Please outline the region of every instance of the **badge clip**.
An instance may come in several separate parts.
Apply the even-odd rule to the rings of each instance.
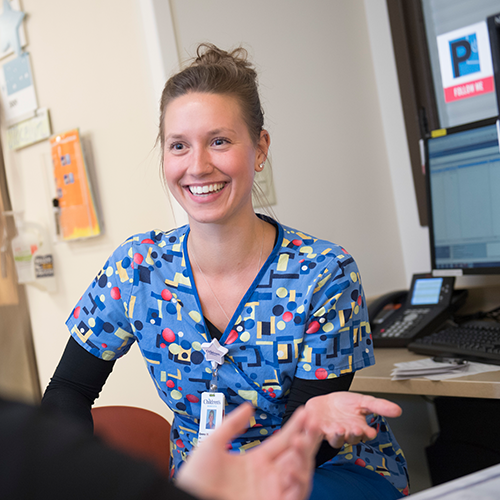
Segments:
[[[210,387],[210,391],[217,391],[217,386],[218,370],[220,366],[224,363],[224,357],[228,350],[228,349],[220,345],[220,344],[215,337],[210,343],[206,343],[200,344],[205,353],[205,359],[211,362],[212,372],[212,379]]]

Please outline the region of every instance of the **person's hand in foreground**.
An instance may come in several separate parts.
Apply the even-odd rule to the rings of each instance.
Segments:
[[[253,407],[246,402],[230,413],[224,420],[221,426],[195,449],[191,453],[187,461],[179,470],[176,485],[188,492],[203,499],[221,499],[255,500],[263,498],[267,500],[303,500],[309,496],[314,468],[314,458],[322,436],[314,430],[306,431],[306,412],[304,408],[298,409],[283,429],[267,439],[264,443],[243,454],[230,453],[227,448],[227,443],[245,431],[253,414]]]
[[[336,392],[329,394],[312,398],[306,404],[307,421],[310,428],[321,432],[332,448],[341,448],[345,443],[356,444],[363,440],[370,440],[376,437],[377,431],[366,423],[366,415],[373,413],[388,417],[397,417],[401,415],[402,411],[398,405],[387,400],[350,392]]]

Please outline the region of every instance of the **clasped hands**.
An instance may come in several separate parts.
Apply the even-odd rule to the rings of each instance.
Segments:
[[[254,411],[249,403],[241,405],[227,416],[221,426],[197,448],[193,451],[184,466],[180,468],[176,484],[181,488],[202,499],[213,500],[224,500],[228,499],[253,500],[263,498],[267,500],[304,500],[310,494],[315,455],[321,442],[326,439],[333,448],[340,448],[344,443],[355,444],[361,441],[374,439],[377,431],[366,423],[366,415],[373,413],[388,417],[399,417],[402,408],[390,401],[350,392],[337,392],[310,399],[305,406],[298,409],[282,429],[265,440],[263,444],[241,455],[227,451],[227,443],[244,432]]]

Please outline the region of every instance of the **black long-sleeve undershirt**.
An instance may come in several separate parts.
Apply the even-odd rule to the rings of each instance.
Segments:
[[[56,410],[69,416],[81,422],[89,431],[93,432],[93,421],[91,413],[91,408],[101,391],[114,366],[115,361],[105,361],[88,352],[71,337],[70,337],[59,363],[52,378],[45,391],[42,401],[42,406]]]

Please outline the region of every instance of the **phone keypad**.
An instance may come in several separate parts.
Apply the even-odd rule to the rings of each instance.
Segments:
[[[419,308],[417,309],[412,309],[405,311],[404,315],[387,328],[380,328],[380,337],[401,337],[412,336],[411,331],[430,310],[429,308]]]

